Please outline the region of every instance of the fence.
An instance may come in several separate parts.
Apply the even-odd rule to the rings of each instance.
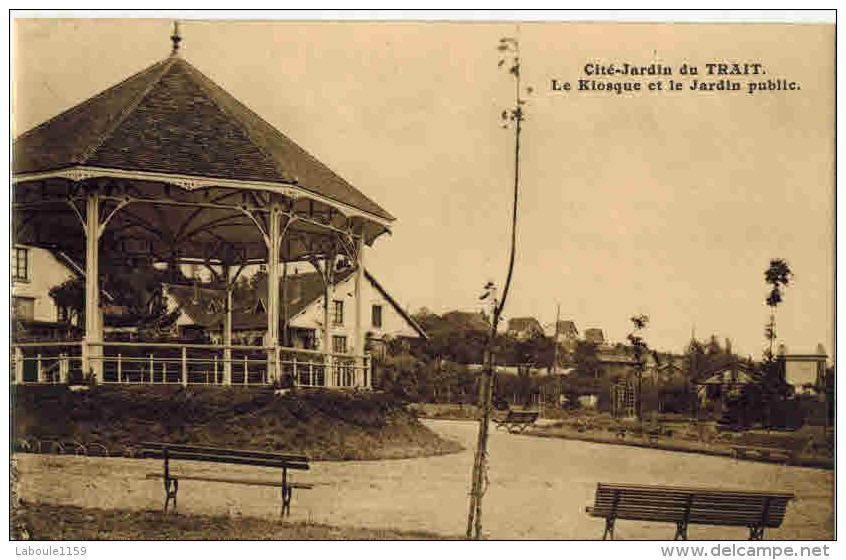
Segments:
[[[147,384],[268,385],[277,380],[283,385],[314,387],[370,387],[372,383],[371,360],[369,354],[362,357],[345,354],[325,354],[318,351],[269,346],[220,346],[193,344],[107,342],[95,345],[102,348],[102,352],[88,358],[102,364],[102,376],[97,382],[109,384]],[[12,382],[20,384],[83,383],[87,377],[83,371],[82,341],[64,342],[34,342],[13,344],[11,348],[11,370],[14,374]]]

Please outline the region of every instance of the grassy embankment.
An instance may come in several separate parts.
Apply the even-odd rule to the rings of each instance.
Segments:
[[[398,402],[385,394],[310,390],[295,391],[278,396],[269,388],[230,387],[132,386],[97,386],[85,391],[70,391],[66,386],[22,386],[13,388],[13,433],[17,442],[33,439],[103,443],[113,455],[144,441],[164,441],[305,454],[316,460],[364,460],[417,457],[460,451],[458,443],[442,439],[424,426]]]

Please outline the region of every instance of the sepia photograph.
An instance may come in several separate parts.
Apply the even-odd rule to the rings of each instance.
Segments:
[[[715,541],[708,544],[655,543],[649,556],[828,556],[836,536],[836,12],[685,13],[375,12],[11,12],[10,17],[9,374],[9,540],[15,555],[86,556],[98,541]]]

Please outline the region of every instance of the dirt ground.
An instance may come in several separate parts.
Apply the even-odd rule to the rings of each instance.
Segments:
[[[35,504],[26,503],[19,510],[18,527],[25,527],[26,534],[17,533],[12,537],[17,539],[77,541],[82,540],[318,540],[443,540],[442,536],[431,533],[345,527],[227,515],[217,516],[182,514],[175,516],[159,511],[105,510],[80,508],[76,506]]]
[[[796,494],[781,528],[765,531],[766,540],[832,539],[834,535],[834,471],[760,463],[718,457],[518,435],[493,430],[490,441],[490,485],[484,500],[483,528],[487,539],[601,539],[604,521],[586,516],[583,508],[591,503],[597,482],[619,482],[788,491]],[[312,471],[294,474],[295,480],[315,483],[314,489],[295,491],[290,519],[331,525],[432,532],[451,537],[463,535],[466,526],[469,488],[477,423],[464,421],[422,420],[431,429],[462,444],[466,450],[456,454],[418,459],[346,462],[314,462]],[[161,461],[24,454],[19,456],[20,497],[26,501],[87,507],[143,510],[161,507],[163,496],[162,481],[144,479],[146,473],[161,471]],[[182,481],[179,493],[180,513],[272,518],[279,516],[279,490],[274,488],[192,481]],[[614,535],[620,539],[672,539],[675,527],[670,524],[619,521]],[[174,472],[260,477],[263,468],[174,461]],[[690,540],[747,539],[747,529],[695,525],[689,528]],[[266,475],[279,476],[268,468]]]

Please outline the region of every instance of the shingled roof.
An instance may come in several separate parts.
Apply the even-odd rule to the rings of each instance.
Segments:
[[[508,319],[507,332],[512,333],[520,333],[537,332],[543,334],[543,328],[537,319],[533,317],[519,317],[515,318]]]
[[[605,341],[603,330],[600,328],[587,328],[584,332],[584,337],[586,341],[591,343],[598,344],[603,344]]]
[[[225,290],[189,285],[170,284],[167,292],[172,295],[180,309],[188,315],[194,323],[209,328],[219,327],[223,322],[225,317],[223,300],[225,296]],[[293,317],[324,294],[323,280],[318,272],[289,275],[287,282],[288,317]],[[256,301],[247,302],[233,302],[234,307],[232,317],[234,330],[267,328],[266,311],[255,311]],[[355,269],[349,268],[335,273],[334,286],[350,277]],[[262,300],[266,299],[267,291],[267,281],[259,281],[255,291],[255,296]]]
[[[19,136],[13,143],[13,175],[49,172],[80,166],[230,180],[257,181],[292,185],[387,220],[395,219],[390,214],[179,56],[172,56],[157,63]]]
[[[573,320],[558,320],[556,327],[556,333],[565,337],[566,338],[574,338],[578,337],[578,330]]]

